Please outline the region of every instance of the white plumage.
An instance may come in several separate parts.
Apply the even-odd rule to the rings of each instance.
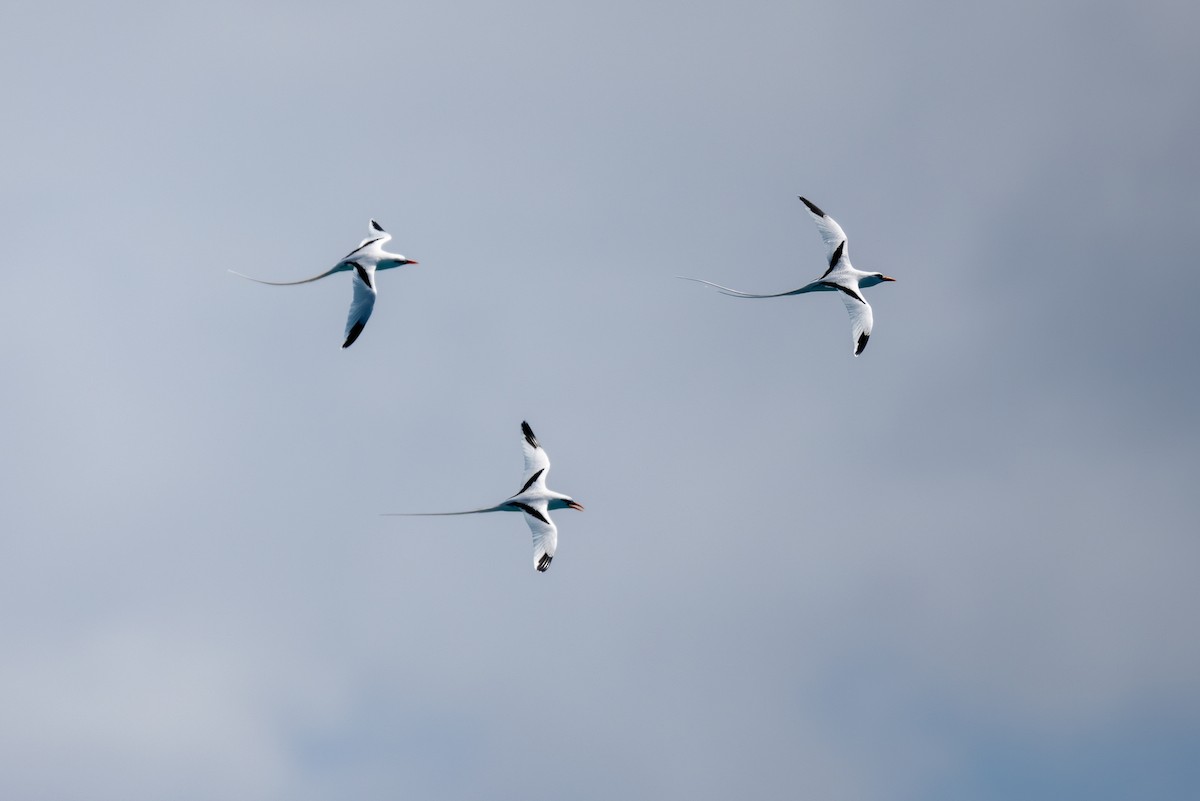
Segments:
[[[864,272],[854,268],[849,261],[847,237],[836,221],[804,197],[800,197],[816,224],[826,249],[828,267],[821,278],[795,290],[770,294],[756,294],[744,292],[697,278],[679,277],[714,287],[728,295],[745,298],[769,298],[823,291],[838,291],[849,315],[852,332],[853,352],[856,357],[865,349],[873,328],[873,312],[860,289],[896,280],[881,273]]]
[[[275,286],[297,285],[312,282],[339,272],[354,271],[353,284],[353,297],[346,324],[343,348],[348,348],[360,335],[372,313],[377,293],[375,282],[375,272],[418,262],[397,254],[384,251],[382,246],[393,238],[373,218],[369,223],[369,235],[358,246],[339,261],[333,268],[313,277],[291,282],[273,282],[254,278],[232,270],[235,275],[260,283]]]
[[[541,447],[527,422],[521,424],[523,437],[524,467],[524,480],[521,490],[500,504],[490,507],[460,512],[430,513],[388,513],[388,516],[445,516],[475,514],[491,512],[522,512],[531,531],[533,547],[533,563],[536,570],[543,573],[547,570],[556,552],[557,538],[557,529],[549,514],[550,510],[568,508],[582,511],[584,507],[568,496],[548,489],[546,483],[550,462],[545,450]]]

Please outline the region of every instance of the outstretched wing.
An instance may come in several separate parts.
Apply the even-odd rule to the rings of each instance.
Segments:
[[[826,276],[839,264],[844,260],[848,262],[848,249],[847,238],[843,230],[837,222],[817,206],[801,196],[799,199],[804,203],[817,226],[826,249],[828,267],[822,278]]]
[[[378,248],[393,238],[372,218],[369,222],[369,233],[367,237],[363,239],[357,247],[343,257],[343,262],[350,262],[365,249],[369,246],[374,245]]]
[[[549,516],[547,502],[543,500],[534,504],[520,504],[521,508],[532,535],[534,568],[539,572],[546,572],[555,554],[557,541],[557,528]]]
[[[374,284],[374,266],[370,265],[365,267],[357,262],[350,262],[356,273],[354,280],[354,293],[347,321],[345,334],[346,338],[342,348],[347,348],[354,343],[361,333],[371,315],[377,294]]]
[[[545,451],[540,445],[528,423],[523,421],[521,425],[523,436],[524,467],[523,488],[517,494],[524,493],[532,487],[545,488],[550,462],[548,456]]]
[[[830,284],[841,292],[841,297],[849,314],[852,332],[852,340],[854,344],[854,356],[860,355],[865,348],[870,337],[873,325],[873,313],[870,305],[856,288],[849,288],[840,284]]]
[[[361,247],[371,241],[378,241],[381,245],[392,239],[391,235],[386,232],[376,220],[372,219],[369,222],[369,232],[368,237],[364,239],[360,246]]]
[[[770,298],[794,295],[817,291],[829,291],[829,287],[818,282],[814,282],[797,289],[780,293],[764,294],[752,294],[733,289],[701,279],[681,276],[675,276],[681,279],[701,283],[716,288],[724,294],[736,297],[751,298]]]
[[[373,218],[369,223],[369,235],[353,250],[349,253],[334,267],[318,275],[298,281],[276,282],[258,279],[230,269],[229,272],[249,280],[263,284],[276,286],[297,285],[315,281],[336,273],[349,270],[354,267],[353,257],[365,248],[373,243],[377,243],[381,246],[392,238]]]

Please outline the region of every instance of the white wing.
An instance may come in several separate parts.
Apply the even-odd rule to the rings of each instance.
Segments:
[[[533,487],[545,489],[550,462],[545,450],[541,447],[528,423],[523,420],[522,424],[524,460],[524,485],[519,494],[523,493]]]
[[[351,266],[355,269],[353,300],[349,312],[345,333],[346,339],[342,347],[347,348],[354,343],[361,333],[371,315],[377,294],[374,285],[374,265],[364,266],[356,262],[351,262]]]
[[[545,572],[548,568],[556,551],[557,537],[557,531],[555,525],[549,516],[547,503],[545,500],[523,507],[522,511],[531,531],[533,546],[533,561],[535,569],[540,572]]]
[[[851,291],[838,286],[842,290],[841,297],[849,314],[852,331],[852,339],[855,357],[859,356],[865,348],[871,334],[873,323],[873,315],[871,307],[857,290]]]
[[[829,265],[825,275],[842,261],[848,262],[848,248],[847,237],[838,223],[821,209],[803,197],[798,198],[804,203],[815,222],[825,245],[827,261]]]
[[[367,237],[363,239],[357,247],[346,255],[342,260],[345,263],[351,263],[355,256],[360,255],[363,250],[369,246],[376,250],[381,249],[384,244],[392,239],[391,235],[382,229],[382,227],[373,219],[369,221],[369,233]]]
[[[766,294],[754,294],[732,289],[706,280],[681,276],[675,277],[700,283],[716,288],[724,294],[736,297],[751,298],[770,298],[794,295],[817,291],[828,291],[832,288],[818,282],[814,282],[797,289],[780,293]]]
[[[369,222],[369,235],[359,244],[359,249],[373,242],[377,243],[381,246],[392,239],[391,235],[386,232],[379,223],[372,219]]]

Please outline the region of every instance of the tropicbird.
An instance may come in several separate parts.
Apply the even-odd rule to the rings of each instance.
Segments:
[[[557,529],[549,514],[550,510],[569,508],[582,511],[584,507],[568,496],[548,489],[546,483],[550,462],[545,450],[541,447],[528,423],[523,420],[521,427],[523,435],[524,469],[524,482],[520,491],[498,505],[484,508],[460,512],[428,513],[386,513],[385,516],[447,516],[497,512],[522,512],[532,534],[534,568],[540,572],[546,572],[555,554],[557,541]]]
[[[802,201],[815,221],[826,248],[829,267],[819,279],[795,290],[771,294],[753,294],[736,290],[697,278],[678,277],[712,286],[730,296],[746,298],[769,298],[823,291],[839,291],[850,317],[854,356],[860,355],[865,348],[871,334],[873,322],[872,308],[859,290],[885,282],[897,280],[880,273],[862,272],[851,265],[848,255],[847,237],[837,222],[813,203],[801,196]]]
[[[273,286],[297,285],[312,282],[336,273],[353,270],[355,274],[353,281],[353,297],[346,325],[343,350],[353,344],[360,335],[372,313],[377,293],[375,282],[375,272],[419,262],[384,250],[382,246],[393,238],[375,220],[371,218],[368,237],[329,270],[313,277],[292,282],[275,282],[258,279],[230,270],[234,274],[252,281]]]

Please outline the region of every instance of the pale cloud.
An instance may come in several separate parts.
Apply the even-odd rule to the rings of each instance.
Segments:
[[[163,10],[8,9],[0,32],[9,151],[0,198],[5,216],[3,454],[0,464],[0,636],[0,791],[15,798],[753,797],[857,799],[1127,797],[1136,786],[1185,799],[1198,718],[1192,478],[1197,472],[1196,378],[1187,327],[1196,280],[1195,53],[1186,38],[1197,13],[1167,4],[990,8],[613,4],[588,11],[535,3],[468,9],[362,4],[348,10],[319,4]],[[865,355],[851,358],[842,304],[820,296],[744,303],[674,279],[687,274],[765,291],[795,287],[820,273],[820,242],[795,195],[812,197],[847,229],[857,266],[876,265],[900,281],[871,290],[877,328]],[[560,553],[545,577],[528,569],[528,533],[519,518],[402,520],[378,512],[463,509],[512,490],[525,418],[555,456],[554,482],[588,507],[559,517]],[[420,267],[383,276],[372,325],[350,351],[339,349],[349,282],[281,288],[246,285],[226,268],[282,279],[314,275],[358,240],[368,217],[378,217]]]

